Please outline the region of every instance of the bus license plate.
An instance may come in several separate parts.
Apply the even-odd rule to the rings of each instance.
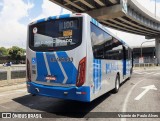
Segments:
[[[56,77],[49,75],[47,77],[46,75],[46,80],[51,80],[55,81],[56,79]]]

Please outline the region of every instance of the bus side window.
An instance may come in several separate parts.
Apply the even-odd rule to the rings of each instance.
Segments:
[[[97,26],[92,23],[91,24],[91,41],[93,53],[95,59],[104,59],[105,57],[105,47],[106,49],[105,44],[106,42],[112,40],[112,36],[110,35],[106,32]]]
[[[118,41],[117,42],[115,38],[111,39],[113,40],[107,41],[109,42],[105,44],[105,59],[112,60],[122,60],[123,58],[123,48],[122,44]]]

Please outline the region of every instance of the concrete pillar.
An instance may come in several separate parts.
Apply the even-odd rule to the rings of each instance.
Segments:
[[[160,64],[160,38],[156,38],[155,43],[156,52],[157,64]]]
[[[7,67],[7,81],[10,81],[11,79],[11,67]]]

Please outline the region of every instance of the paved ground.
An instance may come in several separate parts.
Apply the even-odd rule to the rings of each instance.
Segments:
[[[56,117],[68,117],[66,118],[54,118],[53,120],[60,121],[91,120],[95,120],[95,121],[100,118],[88,118],[89,115],[96,116],[101,115],[101,113],[89,113],[92,112],[160,112],[160,68],[155,68],[157,69],[151,69],[141,70],[139,69],[134,71],[132,78],[124,83],[117,94],[114,94],[110,92],[102,96],[94,101],[90,103],[85,103],[73,101],[66,101],[64,100],[45,97],[36,96],[32,96],[27,93],[25,88],[11,91],[4,92],[0,93],[0,112],[9,112],[13,111],[20,112],[45,112],[51,116]],[[113,118],[115,119],[107,118],[101,118],[100,120],[108,121],[112,120],[113,121],[159,121],[160,119],[160,118],[135,118]],[[81,119],[74,119],[78,116],[74,115],[79,113],[80,112],[85,112],[78,115]],[[73,113],[67,114],[64,112],[75,112]],[[16,119],[12,119],[12,121],[18,120]],[[50,119],[46,119],[47,121],[52,120]],[[108,113],[104,113],[105,116]],[[4,121],[6,119],[0,119]],[[143,87],[145,88],[140,88]]]

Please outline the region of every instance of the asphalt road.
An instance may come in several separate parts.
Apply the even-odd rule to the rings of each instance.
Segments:
[[[160,112],[160,68],[156,68],[158,69],[148,70],[134,70],[134,72],[131,79],[126,81],[125,83],[121,85],[119,92],[116,94],[111,93],[113,92],[109,92],[90,103],[86,103],[59,99],[50,98],[48,97],[32,96],[26,92],[26,89],[22,89],[11,91],[0,93],[0,112],[44,112],[49,115],[53,117],[62,117],[60,118],[54,118],[54,121],[60,120],[61,121],[90,120],[94,120],[96,121],[98,119],[106,121],[110,120],[117,121],[160,121],[160,118],[113,118],[115,119],[107,118],[101,118],[98,115],[102,112],[156,112]],[[82,119],[78,119],[76,114],[78,114],[78,116]],[[73,112],[75,113],[70,113],[68,114],[65,112]],[[92,118],[92,117],[96,117],[96,116],[100,118]],[[12,121],[18,120],[16,119],[12,119]],[[51,120],[49,118],[45,120]],[[0,119],[1,120],[7,120],[5,119]],[[104,115],[107,114],[108,113],[104,113]],[[79,113],[79,112],[83,112],[84,113]],[[25,119],[28,120],[30,119]]]

